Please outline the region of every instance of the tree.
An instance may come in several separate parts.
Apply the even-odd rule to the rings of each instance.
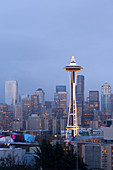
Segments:
[[[58,170],[63,169],[63,158],[65,154],[64,155],[64,151],[61,145],[57,143],[55,143],[57,144],[53,146],[54,157],[55,169],[60,169]]]
[[[44,170],[74,170],[78,167],[76,166],[77,164],[77,157],[75,153],[74,154],[72,150],[69,150],[65,153],[61,145],[57,143],[55,144],[57,145],[52,146],[48,140],[48,142],[44,139],[41,144],[39,149],[38,147],[36,152],[35,152],[37,155],[36,159],[37,161],[37,169],[41,169],[42,168]],[[84,166],[86,165],[79,159],[78,160],[78,165],[80,169],[84,170],[88,169]]]
[[[38,168],[42,168],[43,170],[50,169],[54,169],[54,157],[53,148],[49,141],[48,142],[44,139],[41,144],[40,146],[40,150],[38,147],[37,150],[35,153],[40,157],[35,157],[37,161],[37,166]]]

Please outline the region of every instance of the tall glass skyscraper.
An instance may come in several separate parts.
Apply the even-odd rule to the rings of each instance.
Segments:
[[[22,113],[21,117],[22,123],[22,128],[25,129],[26,129],[26,120],[27,120],[30,115],[31,117],[31,98],[30,100],[27,96],[26,98],[23,98],[21,102],[22,108]]]
[[[84,80],[84,76],[82,75],[78,75],[77,78],[77,82],[76,91],[77,95],[76,93],[77,99],[77,110],[78,124],[81,125],[82,125],[82,118],[83,114],[84,100],[85,95]]]
[[[45,92],[40,88],[38,89],[37,89],[35,93],[37,93],[35,94],[39,96],[39,102],[43,107],[45,104]]]
[[[66,86],[61,86],[63,85],[59,86],[61,85],[57,86],[56,87],[56,94],[55,92],[54,97],[55,107],[58,109],[63,109],[63,113],[66,115],[67,115],[68,103],[68,95],[66,91]]]
[[[34,114],[40,115],[39,106],[39,97],[40,96],[36,95],[36,93],[33,95],[31,95],[31,113]]]
[[[98,112],[99,110],[99,91],[89,91],[89,106],[92,108],[97,110]]]
[[[18,82],[15,80],[6,80],[5,85],[5,103],[9,105],[15,105],[17,103],[18,93]]]
[[[111,113],[111,87],[112,86],[108,85],[107,80],[103,86],[102,84],[101,93],[101,111],[102,119],[111,118],[112,114]]]

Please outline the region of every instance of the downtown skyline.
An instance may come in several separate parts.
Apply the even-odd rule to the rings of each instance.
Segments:
[[[113,13],[112,9],[113,5],[112,1],[107,2],[104,0],[96,1],[85,0],[77,1],[79,0],[69,2],[63,0],[61,3],[60,0],[53,2],[52,0],[40,2],[35,0],[32,2],[28,0],[16,2],[12,0],[9,2],[0,2],[0,38],[1,73],[0,80],[0,102],[4,101],[4,91],[5,80],[10,79],[17,79],[19,86],[19,94],[33,94],[37,88],[42,88],[45,92],[46,100],[53,100],[53,94],[54,94],[56,85],[66,85],[69,93],[69,79],[63,68],[66,64],[70,62],[71,56],[74,55],[76,62],[80,64],[84,68],[80,75],[85,75],[85,87],[86,95],[87,97],[90,90],[101,90],[101,86],[106,81],[113,87],[112,73],[113,71],[112,63],[113,59],[112,57],[113,53],[113,37],[112,33],[113,27]]]
[[[5,101],[7,97],[5,97],[6,95],[6,86],[7,82],[16,82],[17,84],[17,93],[15,93],[17,96],[16,100],[15,100],[18,104],[20,96],[28,96],[26,97],[30,96],[29,97],[36,94],[37,95],[41,95],[36,92],[41,89],[43,91],[44,95],[44,101],[52,101],[50,102],[54,101],[54,95],[57,87],[58,87],[62,86],[66,88],[66,91],[68,95],[68,106],[69,104],[70,92],[67,87],[68,87],[66,84],[59,84],[55,85],[53,93],[51,97],[53,99],[47,99],[47,91],[45,91],[42,87],[38,87],[38,89],[36,89],[31,93],[19,93],[20,89],[19,90],[18,80],[11,79],[7,79],[5,82],[4,88],[5,86],[4,97],[4,102],[3,100],[1,101],[0,102],[0,103],[4,103],[9,104],[6,102]],[[110,93],[111,94],[113,94],[112,91],[112,86],[106,81],[101,85],[100,90],[98,89],[93,89],[92,91],[90,88],[88,92],[86,96],[86,91],[84,87],[84,91],[83,89],[84,97],[84,103],[86,100],[86,103],[90,95],[90,92],[93,91],[93,92],[98,91],[99,95],[99,101],[101,101],[102,89],[102,88],[104,84],[108,84],[109,85],[111,90]],[[83,84],[81,85],[85,87],[85,77],[84,75],[78,74],[77,77],[78,81],[77,79],[77,83],[80,83],[81,79],[81,77],[83,78],[84,82]],[[12,89],[10,86],[9,91],[11,93],[12,93]],[[76,87],[76,89],[76,94],[78,91]],[[11,104],[10,102],[9,106]],[[77,100],[77,95],[76,98]],[[80,81],[79,79],[80,77]],[[12,97],[11,95],[10,97]],[[77,85],[76,86],[77,88]],[[69,87],[70,88],[70,85]]]

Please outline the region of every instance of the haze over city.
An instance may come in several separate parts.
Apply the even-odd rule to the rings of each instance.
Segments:
[[[78,65],[81,65],[84,69],[79,73],[85,76],[86,96],[88,96],[88,90],[99,90],[106,80],[113,87],[112,73],[113,69],[112,65],[113,61],[113,0],[73,0],[69,1],[65,0],[59,1],[45,0],[41,1],[37,0],[21,0],[17,1],[12,0],[8,1],[0,1],[0,53],[1,59],[0,90],[0,101],[4,101],[4,85],[6,79],[17,79],[19,86],[19,94],[25,93],[32,94],[40,87],[46,92],[46,100],[53,100],[53,94],[54,94],[56,85],[66,85],[69,91],[69,80],[68,75],[63,68],[70,62],[72,54],[74,55]]]

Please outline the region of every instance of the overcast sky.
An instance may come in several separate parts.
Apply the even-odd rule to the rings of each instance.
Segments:
[[[85,75],[85,82],[86,96],[88,96],[88,90],[100,90],[102,85],[106,81],[113,87],[113,0],[49,0],[2,0],[0,3],[0,101],[4,101],[4,85],[6,79],[14,79],[18,80],[19,88],[19,93],[32,94],[34,93],[36,89],[41,87],[46,92],[46,100],[53,100],[53,93],[54,95],[56,85],[66,85],[69,91],[69,82],[68,73],[62,68],[70,63],[71,57],[74,54],[77,64],[81,65],[84,69],[79,74]]]

